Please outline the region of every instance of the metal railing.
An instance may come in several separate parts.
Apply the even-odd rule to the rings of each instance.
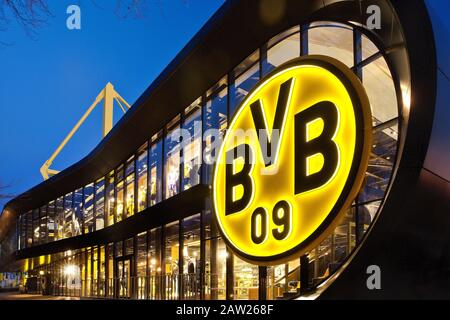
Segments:
[[[85,298],[114,299],[139,299],[162,300],[196,300],[201,299],[202,293],[202,282],[204,287],[204,294],[207,299],[221,299],[225,297],[225,288],[224,283],[225,275],[220,275],[206,274],[202,276],[199,274],[166,274],[164,275],[138,276],[132,276],[117,278],[99,279],[75,280],[73,279],[69,281],[66,277],[60,277],[57,279],[51,279],[50,283],[43,285],[40,280],[38,283],[37,293],[45,293],[53,295]]]

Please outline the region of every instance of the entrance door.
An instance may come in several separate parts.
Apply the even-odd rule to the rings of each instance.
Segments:
[[[116,286],[116,291],[118,299],[127,299],[131,298],[131,275],[132,269],[131,258],[121,258],[116,261],[117,278],[115,282]]]

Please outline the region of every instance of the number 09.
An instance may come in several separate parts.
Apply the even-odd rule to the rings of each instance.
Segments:
[[[280,200],[274,207],[272,211],[272,221],[278,227],[272,228],[272,233],[273,237],[277,240],[283,240],[287,238],[291,231],[292,211],[290,204],[284,200]],[[257,207],[254,211],[251,218],[251,235],[252,241],[256,244],[260,244],[264,242],[267,238],[269,230],[268,225],[268,213],[266,209],[261,207]]]

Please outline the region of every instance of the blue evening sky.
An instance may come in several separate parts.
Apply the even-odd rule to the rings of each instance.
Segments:
[[[142,18],[121,18],[115,11],[115,0],[102,1],[86,0],[47,0],[53,15],[34,37],[28,36],[21,27],[12,22],[7,31],[0,31],[0,41],[9,45],[0,47],[0,111],[0,144],[1,148],[0,167],[0,185],[8,185],[7,194],[18,195],[43,180],[38,169],[51,154],[108,81],[112,82],[118,92],[131,104],[136,100],[175,56],[222,4],[224,0],[147,0]],[[101,141],[101,106],[99,106],[55,161],[52,168],[61,170],[81,159]],[[66,27],[66,8],[73,3],[81,6],[81,30],[70,31]],[[115,122],[121,115],[121,110],[115,107]],[[0,200],[0,213],[3,206],[8,200]]]

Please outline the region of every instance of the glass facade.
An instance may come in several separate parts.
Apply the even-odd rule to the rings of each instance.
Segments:
[[[122,241],[52,255],[50,259],[29,259],[32,271],[38,275],[41,270],[49,270],[52,274],[55,294],[97,296],[116,298],[157,299],[258,299],[262,294],[268,299],[279,299],[319,285],[340,266],[359,243],[375,218],[387,191],[395,164],[399,134],[399,118],[397,95],[392,74],[382,52],[366,36],[344,24],[327,22],[315,22],[308,25],[296,26],[272,38],[232,70],[178,115],[166,124],[137,150],[107,175],[21,215],[19,229],[19,248],[26,248],[97,231],[137,214],[200,184],[211,184],[215,156],[233,112],[242,100],[263,76],[281,64],[301,55],[322,54],[336,58],[350,67],[361,80],[367,92],[372,110],[374,139],[365,182],[344,219],[329,237],[305,256],[273,267],[259,267],[247,263],[231,253],[219,235],[209,199],[205,199],[204,211],[192,213],[185,218],[161,225]]]
[[[148,145],[144,145],[142,151],[141,149],[138,155],[136,166],[137,182],[137,212],[144,210],[147,206],[147,196],[148,174],[148,152],[146,148]]]
[[[166,126],[167,133],[164,139],[164,178],[165,184],[164,195],[164,199],[167,199],[179,193],[180,187],[180,143],[181,137],[179,128],[179,115]]]
[[[202,154],[201,150],[202,148],[202,120],[201,99],[199,98],[190,106],[185,111],[185,119],[183,123],[182,142],[182,190],[186,190],[200,183],[201,172]]]
[[[152,137],[151,144],[149,151],[149,186],[148,184],[149,192],[149,200],[148,202],[150,206],[160,202],[162,199],[162,176],[163,172],[162,157],[162,145],[161,132]]]
[[[105,224],[105,180],[106,179],[102,178],[95,183],[95,221],[94,226],[95,224],[95,230],[100,230],[104,228]]]

